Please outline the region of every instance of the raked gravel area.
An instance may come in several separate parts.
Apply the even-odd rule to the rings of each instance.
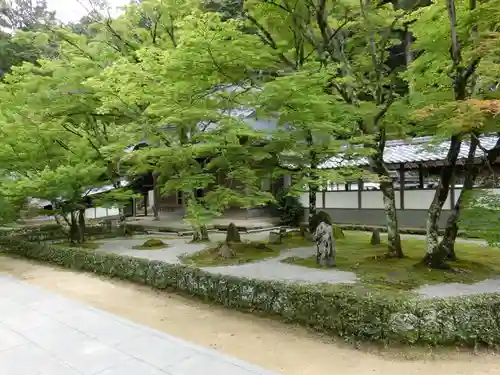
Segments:
[[[282,251],[279,257],[238,265],[211,267],[205,267],[201,269],[212,273],[265,280],[298,283],[312,283],[345,284],[354,283],[358,280],[354,273],[332,269],[313,269],[280,262],[285,258],[292,256],[306,258],[315,253],[315,246],[303,248],[296,248]],[[180,264],[179,256],[192,254],[205,248],[207,244],[189,244],[189,237],[167,236],[163,235],[146,235],[138,236],[128,239],[108,239],[100,241],[101,245],[99,251],[107,252],[161,261],[174,264]],[[472,284],[447,283],[423,286],[413,292],[424,298],[441,298],[495,292],[500,292],[500,279],[489,279]],[[160,238],[170,246],[167,250],[134,250],[133,246],[142,244],[148,238]],[[243,235],[242,239],[262,240],[268,238],[268,231]],[[221,240],[226,236],[222,233],[215,233],[210,235],[213,240]],[[486,245],[482,241],[458,239],[460,242],[465,241]],[[411,235],[406,235],[402,237],[420,238],[419,236]]]
[[[331,284],[350,283],[355,283],[357,279],[355,273],[336,270],[322,270],[297,266],[280,262],[284,258],[295,256],[306,258],[316,253],[314,247],[298,248],[282,251],[279,257],[239,265],[212,267],[203,267],[202,269],[208,272],[247,278],[254,278],[263,280],[280,281],[299,283],[327,283]],[[135,250],[131,247],[144,243],[146,238],[161,238],[161,236],[138,236],[131,239],[109,239],[102,241],[99,251],[108,252],[166,262],[176,264],[180,263],[179,256],[193,254],[205,248],[207,244],[189,244],[189,238],[176,239],[162,238],[170,247],[164,250]],[[245,236],[242,238],[262,239],[267,238],[268,233],[263,232]],[[217,235],[212,235],[212,239],[217,239]]]

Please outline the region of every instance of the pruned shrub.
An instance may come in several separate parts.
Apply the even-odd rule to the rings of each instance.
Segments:
[[[334,225],[332,227],[333,231],[333,235],[335,239],[341,239],[345,238],[345,235],[342,228],[340,226]]]
[[[298,227],[304,215],[304,207],[298,198],[287,194],[289,193],[285,190],[281,190],[276,197],[276,201],[271,205],[275,215],[279,216],[280,220],[280,225],[285,226],[294,227]]]
[[[225,242],[227,243],[236,242],[241,242],[241,238],[238,229],[234,223],[230,223],[228,226],[226,236]]]
[[[134,249],[141,250],[159,249],[168,247],[169,246],[160,239],[155,238],[151,238],[146,240],[143,244],[136,246],[133,247]]]

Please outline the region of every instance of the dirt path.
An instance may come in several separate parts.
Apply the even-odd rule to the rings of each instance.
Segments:
[[[406,356],[382,356],[353,349],[327,340],[300,328],[284,325],[278,322],[204,304],[175,295],[157,292],[145,287],[99,278],[91,275],[53,268],[20,260],[0,257],[0,272],[6,272],[27,282],[121,316],[207,347],[212,347],[225,353],[286,375],[323,375],[337,373],[344,375],[416,375],[469,375],[500,374],[500,356],[489,354],[472,355],[467,353],[439,355],[437,359],[429,358],[410,361]]]

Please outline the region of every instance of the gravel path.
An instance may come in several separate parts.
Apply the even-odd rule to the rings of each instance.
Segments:
[[[302,283],[352,284],[358,279],[354,273],[332,269],[314,269],[284,263],[280,261],[291,256],[306,258],[315,254],[315,247],[299,248],[282,251],[279,257],[240,265],[209,267],[201,268],[208,272],[233,276],[265,280]],[[192,254],[205,248],[207,244],[190,244],[188,238],[168,237],[146,235],[125,239],[108,239],[101,241],[100,251],[150,259],[176,264],[180,263],[179,256]],[[431,285],[424,285],[414,291],[423,298],[442,298],[494,292],[500,292],[500,279],[489,279],[473,284],[447,283]],[[158,238],[162,238],[169,246],[168,250],[135,250],[131,247],[142,244],[148,238]],[[262,240],[268,237],[267,232],[242,235],[242,239]],[[485,242],[476,240],[456,239],[460,242],[470,242],[486,246]],[[215,233],[210,236],[215,241],[222,240],[226,235]],[[413,235],[403,235],[404,238],[423,238],[423,236]]]
[[[240,265],[213,267],[204,267],[203,270],[214,273],[249,278],[256,278],[264,280],[292,282],[297,283],[326,283],[330,284],[355,283],[357,279],[355,273],[336,270],[325,270],[308,268],[279,262],[283,259],[292,256],[307,258],[315,253],[315,247],[297,248],[281,252],[280,257]],[[207,244],[190,244],[188,239],[162,239],[171,246],[166,250],[135,250],[131,247],[142,244],[147,238],[151,238],[155,236],[137,236],[131,239],[109,239],[102,241],[99,251],[108,252],[166,262],[176,264],[180,263],[178,256],[192,254],[205,248]],[[268,234],[264,232],[241,236],[245,238],[250,238],[254,240],[266,238]],[[213,240],[218,240],[219,234],[211,236]],[[220,234],[221,239],[225,236]]]

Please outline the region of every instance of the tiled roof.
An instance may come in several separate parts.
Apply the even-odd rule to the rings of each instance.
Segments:
[[[420,137],[408,141],[402,140],[387,141],[384,153],[384,162],[388,164],[406,164],[415,165],[424,162],[441,162],[445,160],[450,143],[450,141],[438,141],[431,137]],[[351,166],[355,165],[360,166],[368,165],[368,161],[366,157],[355,158],[354,156],[348,157],[339,156],[329,159],[320,166],[321,169],[333,169],[345,166]],[[488,150],[494,148],[498,138],[497,136],[484,136],[480,138],[481,142],[481,146]],[[469,150],[469,141],[463,141],[460,149],[459,160],[466,160]],[[475,154],[476,158],[484,156],[484,152],[478,148]]]

